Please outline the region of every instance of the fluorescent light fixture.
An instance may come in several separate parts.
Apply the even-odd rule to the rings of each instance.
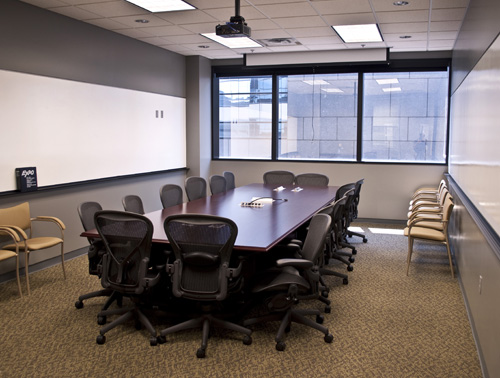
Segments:
[[[399,87],[394,87],[392,88],[382,88],[383,92],[400,92],[401,90],[401,88]]]
[[[392,84],[398,84],[399,82],[397,78],[392,78],[388,79],[376,79],[376,81],[379,85]]]
[[[314,79],[312,80],[303,80],[304,83],[311,85],[329,85],[330,83],[322,79]]]
[[[188,4],[181,0],[126,0],[129,2],[147,10],[151,12],[165,12],[187,10],[197,9],[189,4]]]
[[[344,91],[339,88],[322,88],[321,90],[325,92],[332,93],[344,93]]]
[[[331,26],[343,41],[345,43],[353,43],[376,42],[382,42],[383,40],[377,25],[375,24],[365,24],[361,25],[347,25]]]
[[[250,38],[246,37],[234,37],[226,38],[218,36],[214,33],[205,33],[201,35],[227,47],[235,49],[240,48],[256,48],[263,46]]]

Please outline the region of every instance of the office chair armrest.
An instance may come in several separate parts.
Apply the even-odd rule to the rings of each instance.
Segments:
[[[11,228],[9,227],[4,226],[0,226],[0,234],[9,235],[13,240],[17,247],[18,244],[21,240],[17,232]]]
[[[276,261],[276,266],[280,268],[289,266],[302,269],[310,269],[315,265],[309,260],[303,259],[283,258],[285,259],[280,259]]]
[[[20,240],[19,241],[28,239],[28,237],[24,230],[17,226],[13,225],[1,225],[1,227],[4,227],[9,229],[17,234],[18,238],[20,238]]]
[[[440,223],[444,223],[442,222],[444,221],[433,218],[420,217],[422,218],[417,218],[408,223],[408,228],[410,229],[415,226],[418,227],[418,223],[421,222],[425,222]]]
[[[413,213],[409,218],[407,223],[411,223],[415,220],[420,219],[424,219],[436,221],[441,221],[443,213],[441,212],[427,212],[421,211],[423,212],[419,212]]]
[[[47,221],[55,223],[59,226],[61,230],[65,230],[65,225],[59,218],[50,216],[38,216],[36,217],[31,219],[31,221]]]

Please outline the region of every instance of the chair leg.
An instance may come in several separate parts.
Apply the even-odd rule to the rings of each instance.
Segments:
[[[20,297],[23,297],[22,292],[20,280],[19,269],[19,255],[16,255],[16,276],[17,280],[18,290]]]
[[[64,243],[61,243],[61,260],[63,272],[64,279],[66,279],[66,275],[64,261]]]
[[[408,236],[408,247],[407,264],[407,273],[406,271],[407,277],[409,274],[409,270],[411,258],[413,247],[413,239],[409,234]]]
[[[29,251],[25,251],[25,273],[27,286],[28,296],[30,295],[29,275]]]

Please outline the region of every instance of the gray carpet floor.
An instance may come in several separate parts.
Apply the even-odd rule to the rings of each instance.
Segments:
[[[206,359],[197,359],[195,353],[202,337],[197,329],[167,336],[167,343],[154,347],[149,346],[149,334],[144,330],[137,331],[133,323],[120,326],[107,334],[107,343],[98,346],[95,341],[101,327],[96,322],[96,315],[104,302],[103,298],[88,299],[83,309],[77,310],[73,304],[80,294],[99,289],[101,284],[95,276],[89,276],[86,255],[67,261],[68,278],[64,281],[60,265],[30,275],[31,295],[19,299],[15,280],[0,285],[1,356],[0,377],[290,377],[482,377],[479,361],[464,303],[457,279],[452,279],[444,246],[416,242],[409,277],[406,276],[407,241],[398,226],[357,223],[369,240],[365,245],[356,237],[351,240],[358,250],[353,271],[349,273],[349,284],[344,286],[339,278],[326,277],[331,288],[332,312],[325,315],[325,323],[335,338],[332,344],[324,343],[322,334],[305,326],[294,325],[286,338],[286,349],[283,353],[275,350],[274,336],[278,323],[254,326],[252,346],[243,345],[241,335],[215,331],[210,337]],[[324,308],[318,301],[300,303],[302,307]],[[153,320],[158,331],[168,325],[159,317]],[[332,268],[345,273],[345,266],[335,264]],[[400,234],[392,234],[394,228]]]

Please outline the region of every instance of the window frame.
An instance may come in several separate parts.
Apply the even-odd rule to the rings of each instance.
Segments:
[[[447,166],[449,159],[450,109],[451,74],[450,70],[451,59],[444,58],[440,59],[411,59],[394,60],[380,64],[372,64],[358,63],[346,65],[345,64],[280,66],[266,67],[247,67],[243,65],[217,66],[212,66],[212,160],[233,161],[252,161],[308,163],[364,164],[415,165]],[[368,73],[426,72],[427,71],[448,71],[448,105],[446,115],[446,144],[445,148],[446,154],[444,162],[381,161],[362,161],[363,127],[363,74]],[[279,90],[278,85],[278,77],[284,75],[336,74],[353,73],[358,75],[357,123],[356,160],[323,160],[278,159]],[[271,159],[266,159],[219,157],[219,77],[259,76],[268,75],[272,76],[272,122]]]

